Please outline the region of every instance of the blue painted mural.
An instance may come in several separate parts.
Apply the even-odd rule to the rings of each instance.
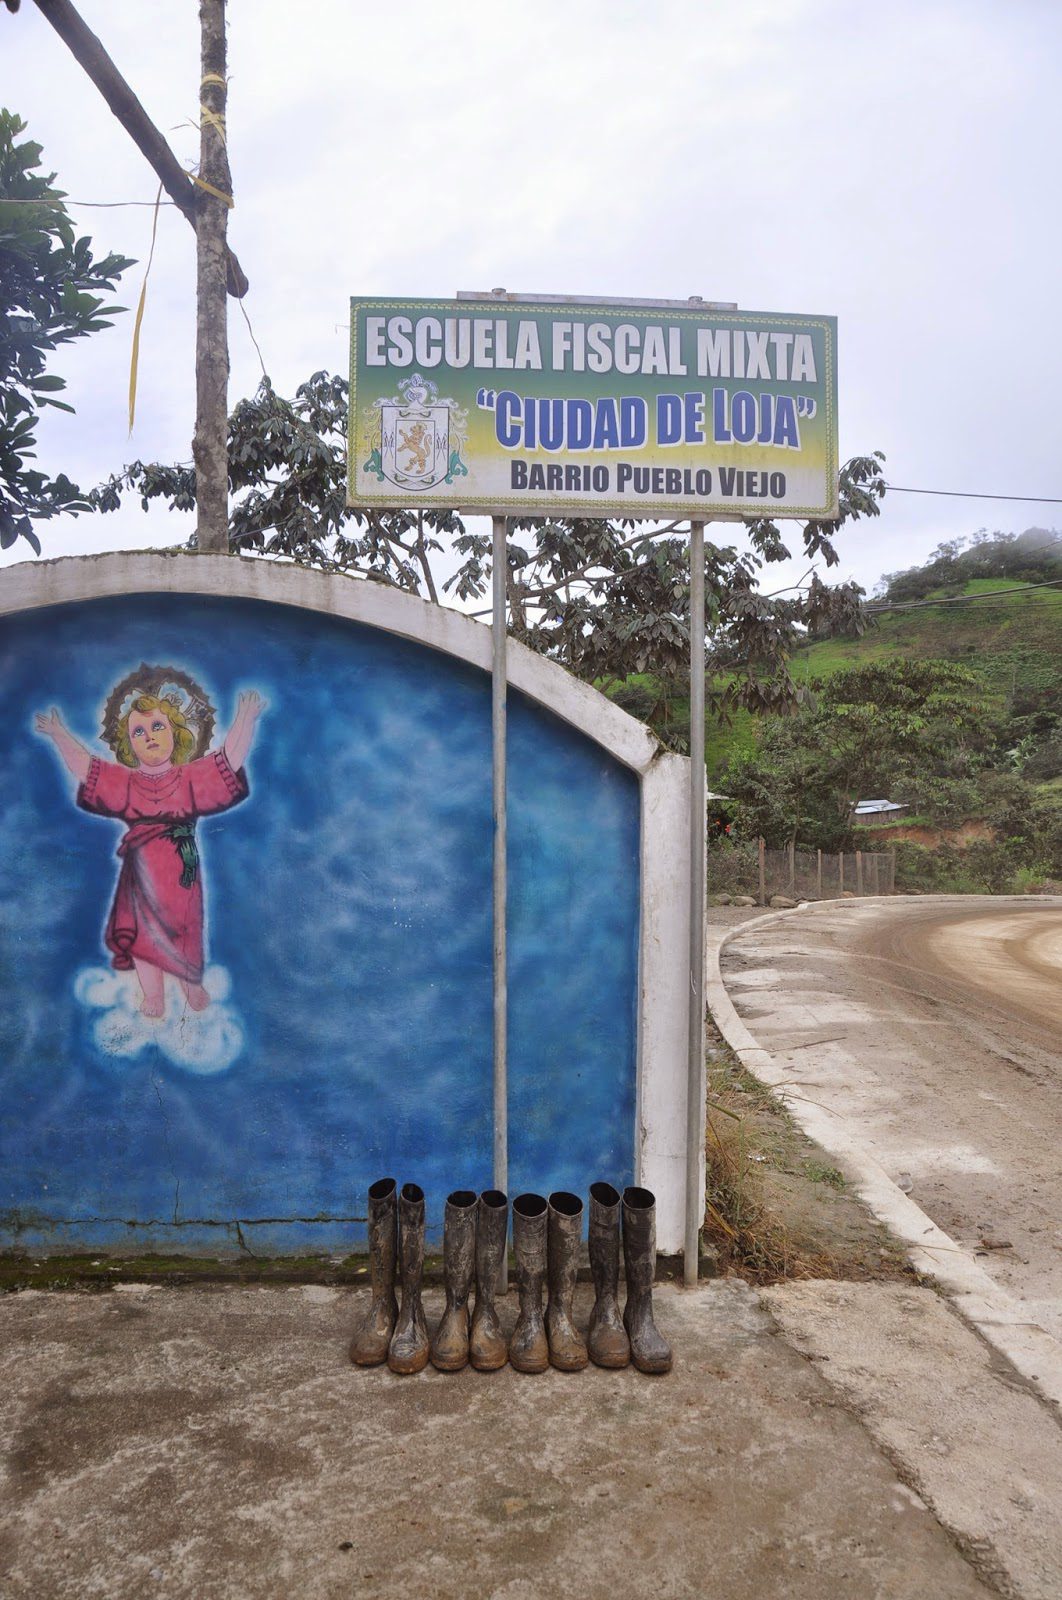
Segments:
[[[374,629],[279,605],[191,596],[135,595],[39,610],[0,620],[0,983],[0,1243],[34,1250],[163,1248],[191,1252],[345,1250],[361,1241],[366,1186],[384,1172],[422,1184],[436,1226],[449,1188],[488,1186],[491,1166],[491,823],[489,678],[466,664]],[[639,794],[637,777],[551,714],[513,693],[510,702],[510,1189],[584,1188],[596,1176],[632,1181],[639,895]]]

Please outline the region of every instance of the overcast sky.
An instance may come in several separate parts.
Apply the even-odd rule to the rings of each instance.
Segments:
[[[874,6],[842,0],[546,0],[519,11],[475,0],[387,5],[348,0],[229,0],[229,142],[236,200],[229,236],[252,283],[246,305],[273,381],[283,393],[320,367],[346,372],[349,295],[451,296],[457,289],[730,300],[749,310],[836,314],[839,320],[841,458],[882,448],[894,484],[1004,494],[1062,496],[1057,397],[1059,220],[1057,159],[1062,143],[1062,7],[1054,0],[886,0]],[[172,208],[162,213],[144,323],[136,431],[128,438],[126,410],[132,315],[61,356],[77,417],[55,415],[41,430],[41,465],[90,486],[132,459],[189,460],[194,414],[194,236]],[[157,183],[138,151],[30,0],[13,17],[0,10],[0,101],[21,114],[73,200],[153,201]],[[195,0],[78,0],[79,7],[185,165],[197,159],[198,9]],[[842,573],[870,587],[881,573],[918,561],[940,540],[987,528],[1058,527],[1060,507],[892,494],[880,519],[842,534]],[[135,502],[116,516],[57,520],[40,528],[47,555],[178,542],[189,522],[167,512],[144,517]],[[147,260],[151,209],[71,210],[99,247]],[[232,401],[254,390],[260,368],[245,325],[231,300]],[[135,306],[141,265],[128,272],[118,299]]]

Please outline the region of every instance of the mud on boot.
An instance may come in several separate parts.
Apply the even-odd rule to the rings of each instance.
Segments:
[[[595,1301],[588,1328],[587,1343],[590,1359],[598,1366],[614,1369],[626,1367],[630,1360],[630,1342],[621,1317],[618,1302],[621,1198],[618,1191],[608,1182],[595,1182],[590,1189],[589,1228],[588,1236],[590,1265],[595,1291]]]
[[[560,1371],[575,1371],[585,1369],[589,1359],[586,1345],[573,1322],[573,1300],[577,1277],[578,1257],[582,1226],[583,1202],[571,1192],[556,1191],[549,1196],[547,1238],[547,1269],[549,1293],[546,1321],[550,1363]]]
[[[468,1304],[475,1270],[477,1196],[473,1191],[455,1191],[448,1196],[445,1208],[444,1231],[444,1279],[446,1298],[445,1309],[431,1342],[430,1359],[438,1370],[450,1372],[461,1370],[468,1364],[470,1318]]]
[[[547,1255],[547,1201],[540,1195],[528,1193],[517,1196],[512,1205],[513,1242],[516,1281],[519,1298],[519,1315],[509,1346],[509,1363],[520,1373],[541,1373],[549,1367],[549,1349],[543,1314],[542,1297]]]
[[[350,1359],[355,1364],[365,1366],[381,1365],[386,1361],[397,1318],[398,1308],[395,1292],[395,1272],[397,1252],[397,1208],[396,1181],[391,1177],[372,1183],[368,1193],[368,1234],[371,1301],[356,1327],[350,1347]]]
[[[656,1264],[655,1217],[655,1196],[644,1188],[630,1187],[624,1190],[622,1207],[623,1245],[627,1291],[623,1320],[630,1341],[632,1363],[643,1373],[660,1374],[670,1371],[672,1364],[672,1348],[656,1327],[653,1316],[652,1295]]]
[[[429,1342],[421,1295],[425,1233],[424,1193],[418,1185],[408,1183],[403,1185],[398,1202],[399,1228],[399,1274],[401,1289],[401,1306],[387,1357],[390,1370],[396,1374],[407,1375],[421,1371],[429,1360]]]
[[[508,1228],[508,1199],[502,1191],[488,1190],[480,1194],[477,1213],[476,1259],[476,1298],[470,1338],[470,1358],[472,1366],[480,1371],[492,1371],[504,1366],[508,1358],[508,1348],[495,1304],[506,1249]]]

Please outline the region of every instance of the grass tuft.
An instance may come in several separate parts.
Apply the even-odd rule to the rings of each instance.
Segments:
[[[799,1248],[784,1220],[773,1213],[767,1199],[762,1168],[769,1160],[760,1138],[749,1119],[718,1103],[708,1105],[706,1149],[709,1197],[706,1203],[705,1240],[716,1251],[721,1270],[758,1283],[770,1283],[785,1279],[836,1277],[836,1263],[830,1253]]]
[[[708,1093],[706,1127],[707,1195],[704,1241],[720,1272],[763,1285],[787,1279],[829,1278],[861,1280],[910,1278],[912,1272],[903,1249],[869,1213],[823,1150],[802,1132],[779,1097],[746,1070],[712,1028],[708,1057]]]

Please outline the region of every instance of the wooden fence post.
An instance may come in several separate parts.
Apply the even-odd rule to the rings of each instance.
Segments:
[[[761,906],[766,904],[765,845],[762,835],[758,841],[759,890],[759,902]]]
[[[789,844],[789,880],[788,891],[792,896],[795,892],[795,840],[791,838]]]
[[[823,896],[822,857],[822,852],[821,847],[817,849],[816,876],[816,883],[817,897],[820,901]]]
[[[839,854],[839,895],[843,897],[844,891],[844,854],[843,850]]]
[[[863,854],[861,850],[855,851],[856,867],[856,892],[858,896],[863,897],[864,891]]]

